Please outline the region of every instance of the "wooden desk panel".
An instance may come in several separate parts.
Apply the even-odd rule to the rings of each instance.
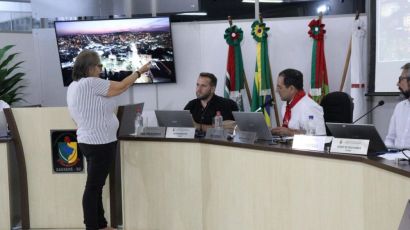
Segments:
[[[364,207],[366,223],[366,229],[398,229],[407,202],[410,198],[410,178],[385,170],[367,165],[364,165],[364,195]],[[402,162],[399,164],[409,164],[406,162]]]
[[[261,151],[211,145],[204,145],[203,162],[204,184],[210,184],[211,190],[203,194],[208,197],[204,207],[206,211],[204,222],[208,224],[205,229],[298,229],[355,229],[359,226],[363,226],[363,214],[360,207],[363,192],[362,179],[363,171],[358,163],[320,158],[308,157],[283,153]]]
[[[291,154],[288,150],[281,152],[277,148],[273,151],[218,145],[210,143],[192,142],[188,143],[163,140],[157,141],[121,141],[124,217],[124,229],[205,229],[209,230],[270,229],[362,229],[370,230],[385,229],[397,229],[407,200],[410,196],[410,178],[367,164],[360,158],[345,159],[331,156],[319,157],[306,154]]]
[[[0,229],[11,229],[10,216],[10,201],[9,186],[8,159],[8,143],[6,142],[0,142],[0,207],[1,205],[0,212]]]
[[[121,155],[122,165],[123,203],[123,223],[126,229],[134,230],[143,229],[177,229],[181,230],[186,229],[202,229],[202,195],[201,172],[201,162],[200,145],[188,143],[136,142],[131,142],[121,143],[121,151],[125,153]]]
[[[50,130],[61,129],[75,129],[76,127],[68,112],[67,108],[59,107],[52,107],[48,108],[14,108],[12,109],[19,131],[25,154],[25,159],[27,175],[30,223],[30,227],[34,229],[39,228],[67,229],[72,228],[83,228],[82,196],[84,189],[87,176],[85,172],[60,174],[53,173],[52,164]],[[109,221],[110,211],[108,188],[108,178],[105,187],[104,185],[103,198],[104,208],[106,213],[105,216]],[[86,171],[86,160],[84,166]]]

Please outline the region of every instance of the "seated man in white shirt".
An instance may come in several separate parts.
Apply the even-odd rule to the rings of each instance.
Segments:
[[[325,126],[322,107],[310,98],[303,90],[303,75],[300,71],[293,69],[286,69],[279,73],[277,80],[277,91],[281,98],[281,100],[287,102],[283,104],[281,113],[283,118],[283,123],[281,127],[272,128],[271,132],[275,135],[286,136],[291,136],[297,134],[302,134],[306,133],[309,116],[313,116],[313,124],[315,128],[315,135],[326,135],[326,131]]]
[[[406,63],[402,68],[402,72],[398,80],[397,85],[400,91],[406,99],[398,103],[395,108],[392,116],[390,122],[388,133],[386,137],[385,142],[386,146],[390,148],[397,148],[401,149],[410,147],[410,85],[410,63]]]

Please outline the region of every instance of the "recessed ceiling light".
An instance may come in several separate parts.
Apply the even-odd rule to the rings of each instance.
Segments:
[[[330,10],[330,6],[325,4],[321,5],[317,8],[317,13],[321,13],[325,14],[329,12]]]
[[[176,15],[189,16],[207,16],[207,13],[205,12],[187,12],[185,13],[179,13]]]

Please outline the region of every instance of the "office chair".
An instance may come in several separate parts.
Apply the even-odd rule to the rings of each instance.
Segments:
[[[328,94],[322,98],[320,105],[323,107],[324,114],[324,118],[325,122],[346,123],[352,123],[353,119],[353,108],[354,106],[351,97],[347,93],[343,92],[336,91]]]
[[[319,104],[323,107],[324,114],[324,118],[325,122],[344,123],[353,123],[353,113],[354,105],[351,98],[347,93],[343,92],[335,91],[337,92],[332,92],[324,96]],[[331,133],[326,125],[326,132],[329,137]]]

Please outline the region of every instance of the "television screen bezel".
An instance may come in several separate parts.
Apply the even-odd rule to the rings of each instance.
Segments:
[[[74,20],[57,20],[53,22],[54,28],[54,32],[56,39],[57,54],[58,54],[61,77],[63,82],[64,87],[68,87],[71,83],[73,80],[67,85],[64,85],[64,80],[62,63],[59,51],[58,38],[58,36],[56,28],[56,23],[76,22],[99,21],[108,21],[127,20],[131,20],[136,19],[134,20],[143,19],[168,18],[169,31],[170,35],[173,54],[174,75],[174,79],[173,81],[165,82],[151,82],[153,83],[146,82],[138,83],[134,82],[132,85],[136,86],[137,85],[149,85],[168,84],[177,83],[176,67],[175,62],[175,55],[174,42],[172,32],[172,28],[171,17],[169,16],[159,16],[155,17],[143,17],[121,18],[109,18],[99,19],[101,18],[96,19]]]

